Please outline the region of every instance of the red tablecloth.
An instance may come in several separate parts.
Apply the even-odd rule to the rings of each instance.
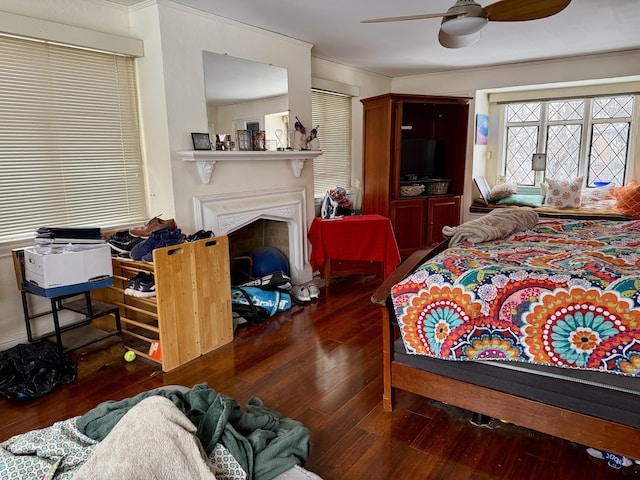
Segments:
[[[308,233],[308,238],[312,246],[310,264],[314,271],[319,269],[325,262],[327,258],[339,260],[361,260],[381,262],[385,263],[385,275],[389,275],[399,264],[401,260],[390,219],[373,213],[372,215],[349,216],[340,219],[326,220],[315,218]]]

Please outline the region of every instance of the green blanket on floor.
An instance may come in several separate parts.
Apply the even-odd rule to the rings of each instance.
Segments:
[[[279,413],[266,408],[260,400],[254,397],[247,402],[246,411],[242,411],[237,402],[224,394],[216,392],[205,383],[195,386],[187,392],[160,389],[149,391],[121,401],[106,401],[77,419],[77,427],[84,435],[101,442],[123,416],[135,405],[145,398],[152,395],[160,395],[168,398],[189,418],[197,428],[197,435],[208,456],[218,442],[225,446],[246,471],[249,479],[262,480],[270,479],[298,464],[303,466],[309,454],[309,430],[298,421],[282,417]]]

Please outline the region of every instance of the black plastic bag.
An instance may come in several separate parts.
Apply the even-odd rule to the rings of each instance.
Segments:
[[[10,399],[34,399],[46,395],[58,385],[72,382],[76,379],[77,367],[67,359],[64,354],[60,353],[55,345],[46,341],[41,341],[35,343],[21,344],[4,351],[0,351],[0,395]]]

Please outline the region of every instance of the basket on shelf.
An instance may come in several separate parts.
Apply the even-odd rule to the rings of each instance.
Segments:
[[[424,191],[426,187],[422,184],[418,184],[420,185],[411,185],[401,186],[400,189],[400,195],[403,196],[417,196],[421,195]]]
[[[430,195],[446,194],[448,191],[450,180],[434,180],[426,182],[426,187],[425,189],[427,194]]]

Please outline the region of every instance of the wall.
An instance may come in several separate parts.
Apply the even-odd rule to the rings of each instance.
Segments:
[[[563,84],[568,83],[600,81],[604,83],[624,79],[637,81],[640,76],[640,51],[634,51],[540,62],[535,62],[456,71],[392,79],[392,92],[397,93],[475,96],[478,90],[509,88],[533,85]],[[488,162],[486,156],[487,148],[474,146],[475,113],[488,113],[486,96],[471,103],[469,121],[469,133],[467,139],[467,151],[468,159],[465,175],[465,189],[462,213],[464,221],[469,218],[469,209],[473,196],[472,179],[474,175],[483,174],[486,162],[495,165],[495,145],[488,145],[492,152],[492,157]],[[633,160],[636,166],[640,165],[640,141],[637,130],[632,141],[636,146]],[[492,129],[495,125],[496,118],[490,118],[490,143]],[[496,181],[488,175],[487,180]]]

